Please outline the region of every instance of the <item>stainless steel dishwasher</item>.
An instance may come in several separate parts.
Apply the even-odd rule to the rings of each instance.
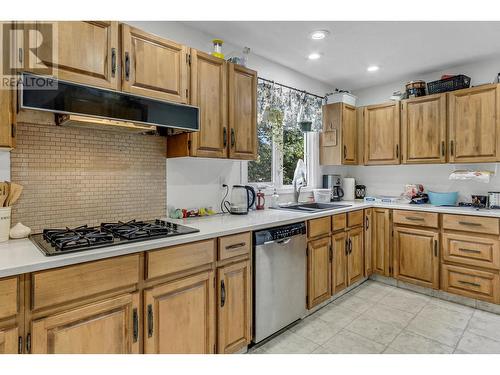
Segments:
[[[306,255],[307,247],[305,222],[301,222],[254,232],[254,313],[254,342],[257,343],[272,335],[297,320],[305,316],[306,312]]]

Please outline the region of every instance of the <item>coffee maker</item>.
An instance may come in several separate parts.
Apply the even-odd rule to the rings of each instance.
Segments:
[[[329,189],[330,193],[331,201],[340,201],[343,197],[344,196],[344,192],[342,188],[341,189],[342,181],[342,177],[339,175],[327,174],[329,175],[323,175],[323,188]]]

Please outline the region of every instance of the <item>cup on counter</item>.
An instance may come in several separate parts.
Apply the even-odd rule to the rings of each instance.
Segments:
[[[11,223],[11,207],[1,207],[0,210],[0,242],[4,242],[8,240],[9,239],[9,235]]]

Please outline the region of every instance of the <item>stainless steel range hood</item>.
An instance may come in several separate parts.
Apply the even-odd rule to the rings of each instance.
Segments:
[[[47,77],[27,73],[23,73],[20,89],[20,108],[56,113],[56,123],[60,125],[79,126],[91,128],[106,126],[111,130],[120,130],[144,133],[154,131],[156,127],[171,129],[176,132],[186,132],[199,131],[199,108],[192,106],[163,101],[127,93],[88,86]]]

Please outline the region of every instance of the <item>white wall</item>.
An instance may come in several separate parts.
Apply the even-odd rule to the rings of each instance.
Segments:
[[[242,168],[246,168],[246,162],[226,160],[191,158],[177,158],[167,160],[167,204],[179,208],[190,208],[211,206],[218,210],[224,191],[221,186],[222,182],[230,185],[243,183],[240,174]],[[259,76],[269,79],[320,95],[331,92],[332,88],[323,83],[310,78],[302,74],[254,54],[250,54],[248,63],[249,67],[258,71]],[[161,21],[150,22],[146,21],[133,22],[128,23],[141,29],[170,39],[188,46],[208,52],[212,52],[212,41],[216,36],[206,34],[181,22]],[[228,54],[241,51],[244,46],[236,46],[225,43],[222,50]],[[288,201],[290,195],[283,195],[281,200]]]
[[[322,173],[336,173],[355,178],[357,183],[367,185],[367,193],[371,195],[398,195],[403,192],[405,184],[422,183],[427,190],[444,191],[460,191],[459,200],[470,201],[470,194],[485,194],[489,191],[500,191],[500,177],[497,170],[498,162],[488,164],[473,164],[463,165],[455,164],[382,166],[322,167]],[[496,56],[489,59],[465,65],[454,67],[437,72],[416,75],[407,79],[389,83],[382,86],[359,90],[355,93],[358,97],[358,105],[362,106],[387,101],[393,91],[404,89],[404,84],[413,79],[422,79],[426,82],[439,79],[442,74],[457,74],[462,73],[472,78],[472,85],[494,82],[500,70],[500,56]],[[497,172],[488,184],[468,181],[451,181],[447,178],[451,172],[459,169],[493,170]]]

